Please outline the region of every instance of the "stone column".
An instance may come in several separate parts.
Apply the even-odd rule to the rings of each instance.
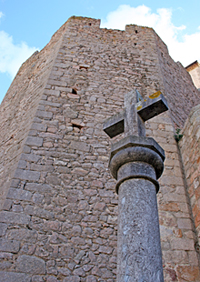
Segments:
[[[113,177],[117,179],[116,191],[119,195],[118,230],[118,259],[117,282],[163,282],[162,256],[161,251],[159,225],[156,194],[159,188],[157,180],[163,172],[164,150],[158,145],[154,139],[145,137],[129,136],[112,146],[110,160],[110,169]]]

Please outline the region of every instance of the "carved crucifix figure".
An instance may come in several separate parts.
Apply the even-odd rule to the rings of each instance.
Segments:
[[[112,144],[109,164],[112,175],[117,180],[116,191],[119,195],[118,224],[118,253],[117,282],[163,282],[162,258],[160,240],[159,226],[156,193],[159,189],[159,185],[157,180],[161,175],[164,167],[163,162],[165,157],[163,149],[157,143],[153,138],[145,137],[145,121],[167,110],[168,108],[166,100],[160,92],[155,93],[145,100],[140,95],[136,90],[125,95],[125,99],[124,103],[125,107],[124,111],[119,114],[112,117],[105,122],[103,127],[105,132],[112,138],[119,134],[124,132],[125,137],[116,143]]]

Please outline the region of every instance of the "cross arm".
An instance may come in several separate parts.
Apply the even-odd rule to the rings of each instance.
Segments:
[[[125,99],[125,110],[118,114],[111,117],[104,122],[103,129],[106,134],[111,138],[112,138],[124,132],[125,132],[125,136],[132,135],[145,136],[145,121],[146,121],[168,110],[167,102],[163,95],[158,91],[151,95],[147,99],[143,99],[137,90],[135,92],[133,91],[126,94]]]
[[[147,99],[142,101],[142,102],[138,103],[137,107],[137,111],[138,115],[142,118],[143,121],[146,121],[154,117],[155,116],[159,115],[159,114],[168,110],[168,107],[167,102],[163,95],[162,95],[160,91],[157,92],[151,95]]]
[[[108,119],[104,122],[103,127],[104,132],[108,134],[110,138],[112,138],[124,132],[124,119],[125,113],[124,111],[120,113],[115,115]]]

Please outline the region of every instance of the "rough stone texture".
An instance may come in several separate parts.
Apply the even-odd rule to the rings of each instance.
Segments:
[[[1,120],[0,129],[0,138],[2,146],[0,148],[0,209],[6,198],[7,191],[14,173],[21,154],[24,149],[24,144],[28,135],[30,127],[32,123],[40,100],[47,82],[58,48],[60,44],[61,36],[64,30],[63,26],[52,38],[49,44],[40,52],[35,52],[20,68],[4,99],[1,104],[0,111]],[[28,136],[29,143],[32,138],[39,138]]]
[[[16,267],[17,271],[25,273],[38,274],[45,274],[45,264],[44,260],[41,259],[34,256],[22,255],[20,256],[19,256],[16,263]]]
[[[8,272],[0,271],[0,282],[30,282],[31,280],[31,279],[28,275],[21,273],[12,272]]]
[[[114,191],[115,183],[108,170],[108,164],[110,148],[108,138],[102,129],[103,122],[115,113],[119,113],[123,109],[124,94],[136,87],[144,97],[160,90],[168,100],[170,111],[148,121],[146,125],[146,133],[157,141],[166,152],[165,170],[160,181],[160,190],[158,198],[164,271],[165,281],[200,281],[197,254],[194,247],[195,235],[191,227],[192,223],[182,175],[178,148],[174,136],[174,123],[180,126],[184,123],[191,108],[199,102],[199,93],[192,83],[190,76],[181,65],[174,62],[169,56],[165,45],[152,29],[133,25],[126,27],[126,31],[99,29],[99,20],[85,18],[71,17],[52,38],[49,44],[39,53],[35,54],[23,64],[0,107],[1,124],[0,179],[2,210],[0,217],[0,222],[4,224],[2,234],[6,240],[15,240],[20,242],[18,254],[2,250],[0,257],[1,266],[11,281],[14,274],[17,282],[18,277],[31,277],[32,281],[75,281],[88,282],[92,281],[111,282],[116,281],[117,225],[118,198]],[[45,264],[45,274],[36,273],[28,268],[24,274],[18,272],[19,263],[24,256],[35,259],[42,260]],[[35,144],[26,141],[28,137]]]
[[[140,281],[159,282],[163,281],[162,258],[160,244],[160,239],[157,207],[156,192],[154,184],[147,180],[141,179],[130,179],[125,181],[120,185],[119,192],[119,216],[118,223],[119,221],[118,232],[118,268],[117,281]]]
[[[198,243],[200,244],[200,189],[200,164],[199,166],[200,158],[199,152],[200,142],[200,104],[199,106],[194,107],[191,112],[188,118],[182,131],[183,135],[182,139],[179,143],[180,148],[183,162],[185,170],[185,175],[187,184],[187,188],[188,196],[190,200],[191,204],[191,211],[194,221]],[[187,222],[183,222],[182,224],[187,225]],[[200,246],[195,246],[198,248]]]
[[[18,253],[19,249],[19,241],[11,240],[9,240],[3,239],[1,237],[0,242],[0,251],[8,252],[13,253]]]
[[[194,84],[199,91],[200,91],[200,65],[198,61],[195,61],[195,62],[186,67],[187,72],[188,71],[191,76],[194,83]]]
[[[117,282],[128,281],[141,281],[164,282],[163,277],[162,256],[160,242],[160,238],[158,214],[156,194],[158,190],[158,185],[157,180],[160,176],[163,169],[164,153],[160,154],[162,150],[156,142],[151,138],[132,136],[126,137],[120,141],[121,147],[114,144],[112,148],[109,166],[113,175],[117,180],[117,192],[119,195],[118,220],[117,268]],[[127,139],[132,139],[131,147],[127,147]],[[153,142],[156,144],[149,149]],[[133,141],[135,139],[135,144]],[[113,152],[113,147],[115,148]]]
[[[180,128],[183,127],[185,121],[190,112],[191,108],[199,103],[199,93],[194,85],[191,85],[191,78],[189,74],[185,70],[182,66],[180,62],[174,63],[171,57],[167,55],[167,46],[163,42],[163,41],[159,39],[157,35],[155,34],[157,38],[156,42],[157,48],[158,60],[160,68],[160,74],[163,84],[164,89],[164,94],[168,102],[169,107],[171,111],[171,118],[174,124]],[[177,96],[177,88],[180,92]],[[160,85],[160,86],[162,90],[162,86]]]
[[[179,269],[179,266],[187,272],[193,271],[195,268],[196,275],[193,280],[189,279],[185,281],[199,281],[199,270],[198,253],[195,249],[196,236],[191,227],[193,221],[190,212],[190,205],[185,188],[179,152],[174,136],[174,130],[172,124],[170,125],[170,120],[169,113],[164,113],[163,115],[155,118],[146,126],[148,127],[147,131],[150,136],[154,136],[155,140],[159,143],[165,151],[166,158],[165,163],[165,169],[160,180],[160,190],[157,196],[160,222],[161,240],[161,244],[163,257],[164,275],[164,281],[182,281]],[[180,227],[179,220],[188,220],[191,225],[185,225]]]
[[[13,224],[11,223],[22,224],[28,224],[30,221],[30,216],[27,215],[22,213],[17,213],[5,211],[1,211],[0,214],[0,221],[5,223],[9,223]]]

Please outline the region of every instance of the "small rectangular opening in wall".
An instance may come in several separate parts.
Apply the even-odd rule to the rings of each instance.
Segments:
[[[84,127],[81,125],[76,124],[72,123],[72,127],[74,128],[78,128],[80,130]]]
[[[86,69],[86,71],[89,67],[89,65],[88,65],[83,64],[79,66],[79,69]]]
[[[76,88],[72,88],[72,94],[77,94],[77,89]]]

